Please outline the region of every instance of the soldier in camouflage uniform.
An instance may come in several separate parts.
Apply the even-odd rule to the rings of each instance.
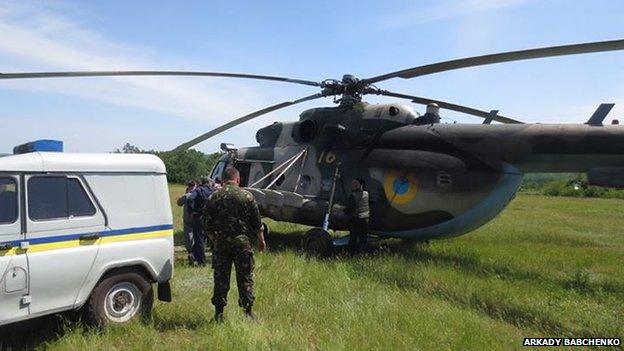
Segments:
[[[232,264],[234,264],[239,294],[239,305],[244,309],[247,316],[255,318],[251,308],[254,302],[253,287],[253,279],[254,261],[252,247],[252,242],[257,239],[259,252],[264,250],[265,244],[260,215],[258,207],[252,194],[238,186],[240,179],[239,171],[234,168],[228,168],[225,172],[224,186],[212,194],[205,206],[203,219],[205,232],[214,245],[213,258],[212,262],[214,271],[214,291],[212,301],[216,311],[215,316],[215,321],[222,321],[224,308],[227,303],[227,295],[230,285],[230,276]]]

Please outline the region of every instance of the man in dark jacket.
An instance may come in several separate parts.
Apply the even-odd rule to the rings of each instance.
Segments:
[[[204,207],[211,195],[215,191],[213,181],[207,177],[202,177],[200,180],[200,184],[189,196],[189,200],[191,204],[193,221],[193,255],[197,263],[202,266],[206,264],[205,247],[206,249],[206,238],[204,232],[201,218],[202,218]]]
[[[214,280],[214,290],[212,301],[216,311],[214,319],[218,322],[222,321],[224,308],[227,303],[227,296],[230,285],[230,278],[232,263],[235,267],[239,298],[239,304],[244,310],[246,315],[251,318],[255,318],[252,309],[255,297],[253,292],[254,280],[253,274],[254,268],[254,260],[252,248],[252,243],[257,242],[259,252],[265,249],[265,244],[259,209],[253,196],[249,191],[239,188],[240,175],[237,169],[232,167],[225,170],[224,186],[213,193],[205,207],[203,219],[205,231],[214,244],[213,258]]]
[[[194,239],[193,230],[195,225],[194,222],[196,222],[193,217],[192,202],[189,198],[197,186],[196,181],[189,181],[184,195],[183,195],[177,199],[177,206],[183,206],[182,210],[183,212],[183,224],[184,242],[187,253],[188,260],[191,265],[195,263],[194,250],[193,252],[194,243]]]
[[[347,205],[344,210],[345,214],[349,216],[349,227],[350,231],[348,247],[351,254],[357,254],[362,252],[366,247],[370,213],[369,202],[369,195],[365,188],[364,180],[360,178],[352,179],[351,187],[352,191],[347,200]]]

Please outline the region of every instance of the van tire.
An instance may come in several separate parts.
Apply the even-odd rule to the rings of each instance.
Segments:
[[[148,280],[139,272],[132,270],[128,270],[104,277],[96,286],[93,290],[86,304],[84,311],[85,322],[90,325],[97,327],[104,327],[109,324],[120,324],[128,322],[137,318],[150,319],[154,299],[152,286]]]

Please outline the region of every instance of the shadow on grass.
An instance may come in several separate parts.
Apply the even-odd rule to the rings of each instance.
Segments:
[[[26,321],[16,323],[0,327],[0,350],[27,350],[36,348],[46,343],[55,341],[63,337],[67,328],[71,323],[75,322],[72,317],[65,314],[59,314],[55,315],[45,316]]]
[[[485,262],[477,257],[468,254],[446,253],[440,253],[429,249],[430,241],[404,241],[397,239],[385,239],[367,245],[366,253],[374,256],[397,255],[414,264],[430,264],[452,268],[474,276],[485,277],[493,277],[509,281],[522,281],[553,286],[571,292],[593,297],[606,294],[624,297],[624,283],[612,280],[602,281],[592,280],[590,276],[576,273],[561,277],[551,277],[532,271],[495,262]],[[276,252],[292,251],[304,255],[301,244],[305,231],[284,232],[276,231],[270,233],[267,242],[271,251]],[[334,248],[333,255],[328,258],[351,259],[346,251],[346,247]]]
[[[299,231],[286,233],[277,231],[271,231],[266,239],[266,241],[270,251],[277,252],[291,251],[296,252],[302,253],[301,243],[303,238],[305,234],[305,231]]]
[[[79,320],[79,318],[71,313],[64,313],[53,315],[45,316],[0,327],[0,350],[29,350],[42,347],[45,348],[46,344],[54,342],[63,338],[67,332],[73,329],[79,329],[83,327]],[[192,330],[196,330],[212,321],[199,317],[195,318],[173,319],[166,319],[154,314],[152,320],[141,322],[152,325],[158,332],[183,329]],[[84,331],[92,330],[85,327]]]
[[[336,258],[349,265],[356,276],[362,278],[397,287],[401,289],[417,291],[422,294],[445,300],[455,305],[482,313],[492,318],[501,320],[521,328],[531,325],[544,331],[558,335],[581,335],[589,337],[599,337],[596,333],[590,330],[582,329],[571,329],[559,321],[536,310],[509,301],[497,300],[486,293],[482,296],[474,295],[467,296],[458,291],[446,287],[442,284],[436,285],[426,281],[421,281],[406,274],[401,270],[386,270],[381,265],[375,266],[376,259],[392,256],[397,256],[405,260],[409,264],[429,264],[450,267],[470,275],[487,276],[495,276],[510,280],[525,280],[543,283],[545,278],[535,272],[515,270],[505,265],[486,263],[475,257],[452,254],[437,253],[430,250],[428,242],[407,243],[399,240],[384,240],[368,245],[365,255],[351,257],[345,254],[344,250],[335,250],[334,255],[328,259]],[[283,251],[287,250],[301,252],[300,245],[304,232],[294,233],[272,233],[269,242],[273,251]],[[562,285],[560,281],[556,281],[558,285]]]
[[[157,315],[153,316],[153,322],[154,328],[160,332],[167,331],[177,330],[182,329],[193,330],[197,330],[201,328],[205,325],[212,322],[209,320],[204,319],[206,318],[198,317],[190,318],[186,317],[183,319],[171,319],[163,318]]]

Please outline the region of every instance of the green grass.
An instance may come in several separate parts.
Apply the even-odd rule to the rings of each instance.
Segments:
[[[184,194],[186,187],[185,185],[177,184],[170,184],[170,199],[174,222],[173,220],[174,227],[176,231],[181,231],[183,227],[182,218],[182,207],[178,206],[176,202],[179,197]]]
[[[178,263],[173,283],[174,303],[156,303],[153,321],[112,328],[103,332],[85,330],[78,324],[62,324],[51,331],[11,335],[14,346],[29,346],[54,350],[77,349],[107,350],[130,349],[140,350],[215,349],[314,349],[329,350],[372,349],[479,349],[496,350],[521,349],[522,337],[550,336],[565,337],[624,337],[624,200],[555,198],[521,195],[495,220],[478,230],[462,237],[425,244],[405,245],[398,241],[386,241],[375,247],[372,253],[358,258],[337,257],[326,260],[309,259],[300,254],[298,244],[305,227],[291,224],[269,222],[273,232],[269,241],[270,251],[256,256],[257,299],[256,310],[261,320],[255,324],[245,320],[236,304],[237,294],[233,288],[224,325],[210,323],[213,312],[210,302],[212,284],[211,269],[187,267],[181,259]],[[172,186],[172,199],[184,189],[179,186]],[[174,214],[179,218],[179,208],[174,206]],[[176,217],[176,229],[182,225]]]

